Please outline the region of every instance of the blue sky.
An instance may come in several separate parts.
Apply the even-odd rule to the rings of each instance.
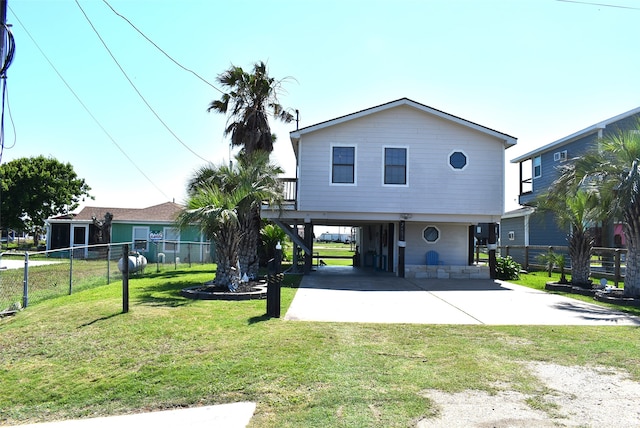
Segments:
[[[473,1],[452,0],[316,1],[108,0],[110,4],[170,55],[214,84],[216,76],[233,64],[248,68],[259,59],[267,62],[271,76],[284,79],[281,104],[300,111],[300,127],[307,126],[404,97],[516,137],[519,145],[506,151],[506,160],[640,105],[638,41],[640,37],[640,3],[636,0],[599,0],[600,5],[551,0]],[[5,126],[6,142],[2,162],[25,156],[46,155],[72,164],[77,174],[88,182],[96,199],[88,205],[126,207],[144,207],[172,200],[183,202],[186,179],[205,161],[228,162],[229,144],[223,133],[226,117],[205,111],[209,103],[221,94],[166,58],[100,0],[77,0],[140,93],[182,143],[175,138],[144,104],[109,55],[74,0],[9,0],[8,18],[17,44],[15,59],[8,72],[9,102],[13,123]],[[296,124],[271,123],[278,138],[273,157],[293,177],[295,162],[288,135]],[[516,208],[518,167],[508,164],[506,209]],[[115,144],[92,119],[49,64],[27,31],[72,89],[111,136]],[[116,144],[135,162],[133,166]]]

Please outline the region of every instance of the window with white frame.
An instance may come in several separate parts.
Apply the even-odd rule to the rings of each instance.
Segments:
[[[435,226],[427,226],[427,227],[423,229],[423,231],[422,236],[425,241],[430,244],[436,243],[440,238],[440,230]]]
[[[460,150],[452,152],[449,156],[449,164],[452,169],[457,170],[463,170],[467,166],[468,160],[467,155],[463,151]]]
[[[515,231],[509,231],[508,234],[508,239],[512,241],[515,240]]]
[[[384,147],[384,185],[407,185],[407,148],[395,147]]]
[[[332,162],[331,183],[336,184],[355,184],[355,147],[351,146],[332,146]]]
[[[567,157],[567,151],[565,150],[563,151],[562,151],[554,153],[554,161],[566,161]]]
[[[144,252],[148,251],[148,247],[149,227],[145,226],[134,226],[132,234],[133,248],[136,251],[144,251]]]
[[[538,178],[542,176],[541,163],[541,156],[536,156],[538,157],[533,158],[533,178]]]
[[[180,231],[175,228],[165,227],[163,231],[164,240],[163,251],[168,252],[180,252]]]

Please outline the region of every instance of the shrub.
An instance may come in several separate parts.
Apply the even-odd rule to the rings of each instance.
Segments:
[[[503,280],[510,280],[519,279],[519,273],[521,269],[521,265],[512,259],[510,255],[506,257],[496,257],[496,270],[497,278]]]

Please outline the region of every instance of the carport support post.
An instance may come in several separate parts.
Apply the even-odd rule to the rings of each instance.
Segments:
[[[312,269],[313,247],[313,225],[310,220],[305,219],[304,230],[304,237],[305,243],[310,251],[309,253],[305,252],[304,259],[304,274],[306,275],[310,274]]]
[[[496,242],[496,223],[488,223],[488,237],[487,244],[489,260],[490,278],[495,280],[497,276],[496,271],[497,264],[496,257],[496,251],[497,247]]]
[[[405,250],[406,246],[405,235],[405,221],[400,221],[399,227],[398,248],[398,276],[404,279],[405,275]]]

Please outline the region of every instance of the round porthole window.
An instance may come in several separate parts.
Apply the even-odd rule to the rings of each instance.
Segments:
[[[467,157],[463,152],[459,151],[454,151],[449,157],[449,163],[452,168],[460,170],[465,168],[467,164]]]
[[[423,231],[423,238],[429,243],[433,243],[437,242],[439,238],[440,232],[435,226],[427,226]]]

